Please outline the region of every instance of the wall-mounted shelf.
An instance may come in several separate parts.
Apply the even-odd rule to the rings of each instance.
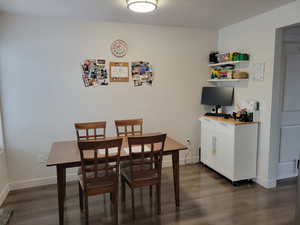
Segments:
[[[211,67],[215,67],[229,65],[234,65],[242,63],[248,62],[250,61],[225,61],[227,62],[223,62],[214,64],[210,64],[207,66]]]
[[[249,79],[209,79],[211,80],[207,80],[207,82],[236,82],[245,81],[249,81]]]

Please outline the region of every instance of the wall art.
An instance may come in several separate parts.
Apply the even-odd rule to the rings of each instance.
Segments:
[[[132,62],[131,68],[132,70],[132,77],[134,82],[134,86],[142,86],[143,84],[152,85],[153,81],[153,73],[151,64],[148,62],[142,61],[138,61],[140,62]]]
[[[82,68],[82,76],[85,87],[96,86],[106,86],[109,84],[108,81],[108,75],[107,70],[105,66],[105,60],[99,59],[88,59],[84,61],[81,66]]]
[[[110,82],[128,82],[129,80],[129,63],[127,62],[110,62]]]
[[[111,50],[112,54],[116,57],[122,57],[126,56],[128,48],[127,43],[125,41],[121,40],[117,40],[113,42],[111,46]]]

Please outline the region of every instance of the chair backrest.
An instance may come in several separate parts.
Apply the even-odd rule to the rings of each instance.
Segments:
[[[143,136],[137,137],[139,136],[132,136],[128,137],[128,143],[130,163],[130,172],[133,179],[137,179],[141,176],[150,175],[156,175],[159,180],[161,176],[162,160],[164,147],[167,134],[158,134],[160,135]],[[135,167],[138,167],[137,171]]]
[[[76,130],[77,138],[78,141],[87,140],[91,140],[102,139],[106,137],[106,122],[104,121],[102,122],[97,122],[79,123],[75,123],[74,125]]]
[[[113,138],[115,139],[106,140],[86,141],[82,141],[78,142],[78,146],[80,151],[81,163],[82,172],[84,184],[93,183],[93,181],[99,181],[99,178],[104,178],[109,177],[112,173],[114,171],[118,178],[119,173],[120,155],[123,139],[121,138]]]
[[[117,133],[117,136],[129,136],[142,135],[143,133],[143,119],[132,119],[130,120],[115,120],[115,124]]]

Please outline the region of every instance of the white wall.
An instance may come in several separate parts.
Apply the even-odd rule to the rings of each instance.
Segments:
[[[271,114],[271,110],[278,105],[279,96],[277,92],[273,92],[273,81],[274,76],[275,40],[275,32],[277,28],[300,22],[300,1],[296,1],[279,8],[230,26],[224,28],[219,31],[218,49],[222,51],[236,50],[250,53],[252,62],[265,62],[266,64],[264,81],[251,81],[248,88],[241,88],[237,90],[236,95],[240,98],[247,98],[250,96],[260,101],[261,105],[261,123],[259,147],[258,160],[258,182],[266,187],[273,187],[276,183],[279,151],[278,136],[278,130],[275,125],[270,123],[279,121],[278,114]]]
[[[0,113],[0,207],[1,205],[5,199],[8,192],[8,183],[7,168],[6,159],[4,150],[3,135],[2,125],[1,114],[1,110]]]
[[[75,139],[73,127],[74,122],[95,121],[104,120],[108,121],[108,135],[115,135],[113,120],[140,117],[144,118],[145,132],[163,131],[184,143],[186,137],[190,137],[192,142],[193,161],[197,161],[200,135],[200,127],[197,119],[202,109],[200,102],[201,89],[208,77],[207,56],[211,49],[215,49],[217,44],[217,32],[206,30],[110,23],[60,19],[62,18],[29,17],[2,15],[1,20],[1,37],[0,41],[1,55],[1,97],[3,109],[5,139],[7,147],[9,175],[11,182],[16,183],[55,175],[54,168],[50,169],[39,163],[39,155],[48,155],[52,142],[62,140]],[[153,64],[155,76],[153,87],[142,87],[134,88],[132,83],[114,84],[109,87],[85,88],[81,79],[80,62],[87,58],[100,58],[117,61],[110,53],[110,44],[115,40],[120,38],[126,40],[129,46],[128,56],[120,61],[148,60]]]
[[[8,190],[8,180],[6,164],[6,158],[4,152],[5,151],[0,152],[0,206],[1,206],[6,197]]]

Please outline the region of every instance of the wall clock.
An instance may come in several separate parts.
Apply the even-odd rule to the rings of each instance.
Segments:
[[[128,48],[127,43],[125,41],[121,40],[117,40],[113,42],[111,46],[111,50],[112,54],[116,57],[122,57],[126,56]]]

